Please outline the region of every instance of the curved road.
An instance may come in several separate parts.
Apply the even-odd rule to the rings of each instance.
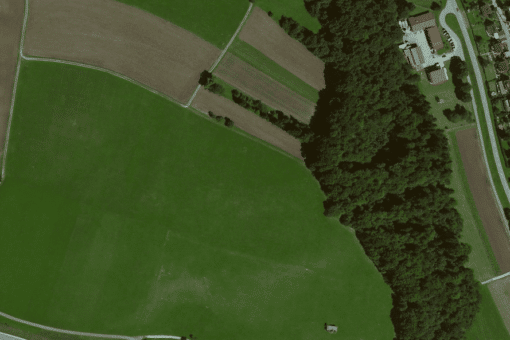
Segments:
[[[499,176],[503,186],[507,198],[510,202],[510,190],[502,165],[502,160],[500,159],[495,134],[492,128],[492,121],[485,90],[485,86],[483,79],[467,28],[469,24],[464,19],[463,15],[458,9],[456,0],[448,0],[444,9],[440,15],[440,23],[449,33],[453,37],[458,41],[457,35],[450,29],[445,20],[447,14],[454,14],[458,20],[474,70],[481,100],[489,134],[491,146]],[[503,208],[495,187],[488,162],[480,123],[478,115],[474,114],[477,122],[478,133],[484,157],[485,164],[488,170],[489,178],[502,219],[504,217]],[[473,90],[471,90],[473,109],[476,114],[477,108]],[[466,60],[459,41],[458,44],[459,55],[462,60]],[[469,75],[466,79],[471,83]],[[506,229],[507,234],[510,235],[509,229]]]

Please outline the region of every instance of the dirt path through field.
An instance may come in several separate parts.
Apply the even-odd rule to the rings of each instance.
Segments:
[[[301,147],[299,140],[291,136],[284,131],[262,118],[251,112],[241,107],[230,100],[210,92],[201,88],[198,93],[193,102],[192,107],[204,113],[211,111],[217,115],[229,117],[234,122],[235,126],[243,130],[253,136],[265,141],[290,154],[302,160],[300,149]]]
[[[24,51],[25,55],[73,61],[96,66],[114,71],[133,79],[183,103],[187,102],[195,90],[201,71],[210,68],[221,53],[219,49],[188,31],[149,13],[113,0],[30,0],[30,7]]]
[[[239,35],[240,39],[251,45],[278,64],[286,69],[319,91],[325,87],[324,72],[324,62],[315,56],[309,51],[299,42],[291,37],[275,22],[270,18],[266,12],[256,6]]]
[[[483,156],[481,148],[475,128],[460,131],[456,133],[459,149],[471,192],[472,192],[476,207],[485,230],[488,236],[490,244],[500,268],[500,273],[504,273],[510,271],[510,241],[506,230],[506,226],[500,214],[489,182],[486,168],[483,160]]]
[[[301,96],[252,66],[238,58],[230,53],[227,53],[214,72],[215,75],[245,93],[255,98],[260,100],[265,104],[275,109],[280,110],[286,114],[290,115],[303,122],[308,124],[314,112],[316,104]]]
[[[20,41],[24,16],[24,1],[20,0],[0,0],[0,80],[0,156],[2,155],[6,139],[10,109],[18,58]]]

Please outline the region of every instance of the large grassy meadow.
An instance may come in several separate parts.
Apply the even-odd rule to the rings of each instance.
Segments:
[[[151,13],[175,24],[193,33],[216,46],[220,48],[224,48],[235,32],[246,12],[249,6],[249,1],[231,0],[188,0],[184,1],[178,0],[115,0],[133,6]]]
[[[392,306],[390,289],[365,254],[352,231],[323,216],[323,196],[317,183],[301,163],[280,153],[125,81],[98,71],[51,63],[24,61],[22,65],[11,133],[6,179],[0,188],[0,214],[1,218],[0,257],[5,260],[0,268],[0,299],[3,312],[37,323],[70,330],[112,334],[139,335],[149,334],[192,335],[209,340],[234,338],[259,340],[274,337],[285,339],[330,339],[331,335],[322,329],[325,322],[337,324],[342,339],[391,339],[395,336],[389,314]]]

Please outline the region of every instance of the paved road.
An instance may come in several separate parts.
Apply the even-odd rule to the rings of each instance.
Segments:
[[[481,99],[483,109],[488,129],[492,151],[494,156],[498,174],[508,200],[510,201],[510,190],[502,165],[502,161],[499,156],[495,133],[493,129],[492,120],[485,91],[485,87],[482,76],[476,56],[475,51],[472,45],[467,28],[469,24],[465,21],[463,16],[457,6],[456,0],[448,0],[444,10],[441,12],[440,19],[441,25],[446,28],[449,33],[451,30],[447,25],[445,21],[446,14],[452,13],[456,16],[460,26],[469,55],[471,59],[476,78],[477,83],[480,90],[479,94]],[[482,135],[481,127],[478,115],[475,114],[477,125],[485,163],[489,174],[491,174],[487,159],[486,149]],[[495,196],[502,219],[504,220],[503,208],[499,198],[491,175],[488,175]],[[473,89],[471,91],[473,110],[477,113],[477,108]],[[466,79],[471,83],[469,75]],[[463,53],[461,59],[465,60]],[[509,235],[510,231],[506,230]]]
[[[0,340],[25,340],[25,339],[8,334],[0,332]]]

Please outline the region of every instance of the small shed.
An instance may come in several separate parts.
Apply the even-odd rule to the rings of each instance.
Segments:
[[[328,325],[326,322],[324,326],[324,327],[327,332],[333,334],[337,333],[337,329],[338,330],[337,326],[333,325]]]

